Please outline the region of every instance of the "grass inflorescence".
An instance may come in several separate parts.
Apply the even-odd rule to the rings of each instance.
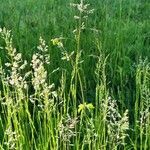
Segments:
[[[0,8],[2,13],[0,15],[0,121],[0,149],[5,150],[28,150],[32,149],[39,150],[112,150],[146,150],[150,149],[150,61],[149,63],[150,54],[148,49],[149,43],[149,16],[148,12],[149,4],[147,1],[133,0],[122,1],[117,0],[113,2],[109,0],[99,1],[95,1],[89,0],[87,4],[84,0],[77,2],[66,0],[63,4],[61,0],[56,1],[38,0],[35,2],[31,0],[21,1],[7,0],[2,2]]]

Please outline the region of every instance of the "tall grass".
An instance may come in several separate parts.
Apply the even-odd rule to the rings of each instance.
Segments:
[[[36,3],[30,0],[24,1],[4,1],[0,7],[2,11],[0,18],[0,46],[1,50],[0,55],[0,108],[1,112],[0,117],[0,149],[8,149],[27,150],[31,149],[42,150],[64,150],[68,149],[81,150],[90,150],[125,149],[146,150],[150,149],[150,69],[148,45],[149,43],[148,26],[148,15],[147,10],[149,3],[145,1],[118,1],[112,2],[108,0],[95,2],[90,0],[91,5],[87,4],[82,0],[78,4],[68,0],[62,3],[62,0],[54,1],[42,1],[37,0]],[[14,10],[10,17],[11,10]],[[5,28],[10,28],[12,32]],[[69,2],[71,2],[71,9],[69,3]]]

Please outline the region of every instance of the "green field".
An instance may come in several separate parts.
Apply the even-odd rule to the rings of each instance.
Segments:
[[[150,2],[146,0],[47,0],[0,0],[0,150],[150,150]]]

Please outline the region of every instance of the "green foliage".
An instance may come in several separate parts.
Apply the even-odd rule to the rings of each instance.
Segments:
[[[150,56],[149,48],[150,38],[149,34],[150,28],[149,14],[148,10],[150,7],[149,2],[145,0],[118,0],[114,1],[110,0],[89,1],[81,0],[77,2],[72,0],[23,0],[1,0],[0,11],[0,84],[0,149],[9,150],[13,149],[22,150],[28,150],[32,149],[39,150],[67,150],[71,149],[76,150],[105,150],[109,149],[116,150],[126,150],[130,149],[139,150],[146,150],[150,149],[150,64],[149,60]]]

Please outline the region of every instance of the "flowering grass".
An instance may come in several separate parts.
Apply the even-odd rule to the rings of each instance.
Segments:
[[[90,0],[87,2],[83,0],[76,2],[68,0],[62,3],[62,0],[55,1],[39,0],[35,2],[31,0],[23,1],[11,1],[5,0],[0,7],[1,12],[0,17],[0,122],[0,149],[13,150],[44,150],[110,150],[146,150],[150,149],[150,64],[149,60],[150,56],[149,48],[149,27],[148,12],[149,4],[147,1],[133,0],[121,1],[117,0],[114,2],[107,0],[95,2]]]

